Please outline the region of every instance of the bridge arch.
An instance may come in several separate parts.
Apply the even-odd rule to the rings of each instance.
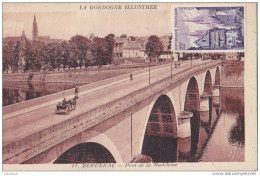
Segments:
[[[53,162],[55,164],[78,163],[116,163],[115,159],[114,158],[107,148],[100,144],[92,142],[87,142],[85,143],[81,143],[74,146],[66,151]]]
[[[115,145],[112,140],[103,133],[93,129],[91,130],[87,130],[74,136],[71,138],[56,145],[48,151],[43,154],[29,160],[24,163],[28,163],[26,164],[35,163],[53,163],[67,151],[73,148],[78,145],[82,145],[77,147],[81,147],[86,145],[84,144],[88,144],[87,147],[91,149],[96,148],[92,146],[94,145],[97,146],[97,149],[100,149],[106,152],[107,155],[111,158],[113,157],[116,163],[122,163],[123,161],[121,155],[119,151]],[[93,151],[89,153],[95,153]],[[111,153],[112,157],[110,155]]]
[[[190,142],[190,153],[191,155],[195,155],[197,151],[198,140],[200,125],[200,112],[199,114],[200,108],[200,99],[198,83],[195,77],[191,77],[188,84],[186,92],[184,107],[184,111],[188,111],[193,113],[193,117],[190,118],[191,137]]]
[[[208,94],[212,95],[213,89],[212,83],[212,79],[210,71],[208,70],[206,73],[204,84],[204,92]]]
[[[188,84],[186,91],[185,101],[184,106],[184,111],[198,111],[200,107],[199,90],[198,83],[195,77],[191,77]]]
[[[218,85],[220,85],[220,79],[221,75],[220,74],[220,70],[218,66],[216,67],[215,76],[215,83],[213,84]]]
[[[152,108],[149,109],[144,129],[145,130],[143,136],[142,140],[141,153],[150,156],[153,160],[153,162],[173,162],[177,160],[177,123],[175,111],[171,97],[167,95],[163,94],[158,97],[152,104]]]

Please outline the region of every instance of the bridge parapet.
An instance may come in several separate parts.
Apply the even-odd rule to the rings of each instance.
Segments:
[[[59,92],[41,97],[34,99],[29,100],[14,104],[6,106],[3,107],[3,115],[11,113],[15,111],[22,110],[29,107],[35,106],[48,102],[59,99],[63,99],[63,98],[71,95],[74,93],[74,89],[73,88],[71,89]],[[80,92],[92,89],[93,88],[115,82],[120,79],[129,79],[129,73],[121,75],[96,82],[82,86],[80,86]],[[29,73],[26,73],[22,74],[18,74],[18,78],[20,75],[22,78],[17,80],[25,79],[23,80],[27,80],[27,78],[29,75]],[[141,69],[143,70],[133,71],[134,75],[143,73],[147,71],[146,69]],[[160,68],[164,66],[165,65],[158,65],[160,66],[156,66],[156,68]],[[35,73],[33,74],[39,75],[39,73]],[[6,76],[10,76],[9,74]],[[25,76],[26,78],[26,79],[24,78]],[[7,80],[9,79],[7,78],[6,78]],[[11,75],[14,76],[16,75]],[[26,82],[28,81],[23,81]]]

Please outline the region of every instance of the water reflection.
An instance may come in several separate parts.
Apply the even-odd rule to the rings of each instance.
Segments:
[[[3,106],[5,106],[13,104],[32,99],[47,95],[75,87],[75,84],[63,83],[58,83],[60,84],[54,83],[43,83],[45,84],[35,83],[33,84],[29,82],[27,83],[18,83],[12,82],[14,83],[9,82],[11,83],[4,83],[3,86]]]
[[[198,138],[200,130],[200,112],[198,111],[192,111],[193,115],[194,116],[190,119],[191,125],[191,157],[194,158],[198,150],[198,146],[199,138]],[[193,158],[192,160],[194,160]]]
[[[194,112],[196,118],[191,118],[191,135],[190,139],[184,139],[190,141],[183,146],[183,139],[178,141],[178,146],[181,142],[181,147],[184,147],[189,150],[184,158],[183,152],[185,149],[179,147],[179,162],[210,162],[223,161],[227,162],[234,161],[244,161],[245,130],[244,117],[244,99],[243,76],[244,72],[243,67],[243,63],[227,63],[223,65],[222,76],[221,80],[223,84],[220,89],[220,97],[209,97],[209,111],[196,113]]]
[[[240,88],[241,89],[225,89],[221,92],[223,92],[223,96],[225,96],[225,100],[223,103],[223,111],[229,113],[235,114],[236,116],[236,122],[232,127],[230,131],[229,142],[233,145],[240,145],[244,146],[245,135],[244,126],[244,110],[243,103],[244,105],[244,100],[243,96],[233,96],[236,94],[243,94],[244,89]],[[227,96],[227,94],[232,95],[232,98],[231,96]]]
[[[245,139],[244,130],[244,111],[243,92],[243,88],[221,88],[221,109],[218,107],[211,106],[212,110],[212,120],[210,133],[206,133],[208,134],[205,141],[205,145],[201,149],[201,153],[197,155],[197,161],[206,161],[210,162],[223,161],[229,162],[230,161],[244,161],[244,143]],[[199,139],[203,141],[202,137],[203,134],[201,129]]]

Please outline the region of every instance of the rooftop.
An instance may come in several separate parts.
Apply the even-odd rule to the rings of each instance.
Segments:
[[[141,47],[141,45],[137,42],[131,41],[133,42],[128,42],[125,47],[125,49],[140,49]]]

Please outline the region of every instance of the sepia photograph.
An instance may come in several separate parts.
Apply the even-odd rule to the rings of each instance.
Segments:
[[[2,4],[2,157],[3,171],[42,170],[172,170],[248,170],[257,171],[257,127],[256,76],[257,48],[256,3],[109,3],[6,3]]]

